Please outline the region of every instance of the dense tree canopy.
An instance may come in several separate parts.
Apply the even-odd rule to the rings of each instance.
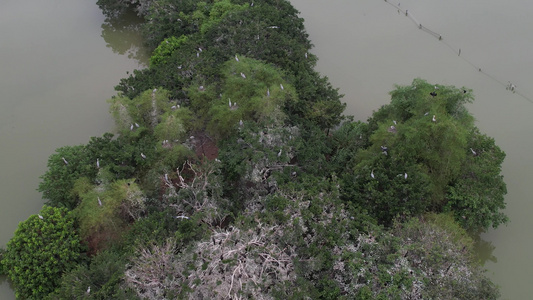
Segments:
[[[492,139],[481,133],[464,105],[474,100],[470,89],[430,84],[418,78],[409,86],[397,86],[391,93],[391,103],[376,110],[366,123],[342,115],[345,105],[340,101],[341,95],[314,68],[317,58],[309,52],[312,46],[297,11],[285,0],[268,0],[255,3],[242,0],[101,0],[97,2],[111,21],[120,23],[120,16],[133,10],[146,21],[141,26],[152,53],[149,66],[120,81],[117,95],[108,100],[118,133],[94,137],[85,145],[61,147],[51,157],[39,188],[48,203],[39,216],[32,216],[22,224],[2,256],[2,272],[10,274],[20,297],[62,299],[88,298],[101,299],[220,299],[247,298],[270,299],[449,299],[496,299],[498,289],[487,279],[473,252],[474,234],[506,222],[504,197],[506,190],[500,168],[505,156]],[[33,256],[54,255],[57,247],[61,253],[43,270]],[[34,254],[36,247],[45,247],[46,251]],[[28,270],[40,276],[30,278]]]
[[[20,223],[13,238],[9,241],[1,262],[16,289],[16,298],[29,299],[42,299],[47,295],[55,290],[63,274],[75,268],[77,264],[83,261],[84,247],[78,235],[72,214],[64,208],[57,208],[45,206],[38,215],[33,215],[25,221]]]

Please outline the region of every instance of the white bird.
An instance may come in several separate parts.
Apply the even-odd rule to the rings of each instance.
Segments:
[[[175,105],[170,107],[172,108],[170,109],[174,109],[173,110],[177,108],[177,106]]]
[[[372,169],[370,176],[371,175],[372,178],[375,179],[375,176]]]
[[[277,155],[279,157],[280,157],[282,153],[282,149],[280,149]]]
[[[238,63],[239,61],[239,59],[237,55],[235,55],[235,59]]]
[[[68,166],[68,162],[63,156],[62,159],[66,166],[67,164]]]
[[[253,7],[254,5],[253,1],[250,6]]]
[[[138,129],[140,127],[138,123],[135,123],[135,125]]]
[[[178,65],[178,69],[182,69],[182,68],[181,64],[179,67]]]
[[[430,113],[428,112],[427,112],[423,115],[426,116]]]
[[[404,173],[404,179],[407,179],[408,177],[407,173]]]
[[[308,53],[306,51],[305,56],[306,60],[308,57]]]
[[[434,89],[436,89],[434,90],[439,89],[435,84]]]
[[[477,155],[477,154],[471,147],[470,149],[473,155]]]
[[[197,52],[197,57],[199,57],[199,52]]]
[[[96,164],[97,168],[100,168],[99,160],[97,157]]]
[[[97,197],[98,202],[99,206],[102,206],[102,203],[99,197]]]
[[[199,47],[198,50],[201,52],[203,52],[202,48]]]
[[[276,29],[280,27],[277,26],[270,26],[268,27],[266,28]]]
[[[87,294],[89,294],[91,289],[90,286],[89,286],[87,290]]]
[[[133,123],[132,125],[131,123],[130,130],[131,131],[132,131],[134,127]]]
[[[242,128],[243,124],[242,118],[239,122],[239,124]]]
[[[153,91],[153,93],[156,93],[157,92],[157,88],[154,88]]]
[[[434,114],[432,120],[434,122],[436,122],[436,117]]]
[[[165,174],[164,177],[165,177],[165,181],[168,182],[169,182],[168,175],[169,174]]]
[[[241,72],[240,74],[242,78],[246,78],[245,74]]]
[[[38,213],[38,217],[42,220],[45,219],[39,214]]]
[[[393,120],[393,122],[396,126],[397,125],[397,121]]]
[[[284,88],[282,84],[280,84],[281,91],[282,90],[284,90]]]
[[[230,98],[228,98],[229,101],[228,101],[230,109],[232,107],[232,103]]]
[[[145,155],[142,153],[140,154],[143,159],[146,159],[146,155]]]
[[[189,217],[182,215],[180,216],[174,216],[174,218],[179,219],[189,219]]]
[[[270,95],[270,92],[268,87],[267,89],[267,97],[271,96]]]

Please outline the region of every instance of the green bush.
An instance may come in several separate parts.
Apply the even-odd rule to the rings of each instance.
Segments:
[[[12,239],[8,242],[6,251],[2,260],[2,264],[7,271],[8,276],[14,284],[17,298],[30,299],[42,299],[58,287],[62,274],[76,267],[83,259],[83,253],[86,248],[81,244],[73,218],[67,209],[45,206],[39,215],[33,215],[25,221],[20,223]]]

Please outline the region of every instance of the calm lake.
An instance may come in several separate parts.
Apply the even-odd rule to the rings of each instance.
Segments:
[[[114,87],[127,72],[139,67],[137,60],[128,57],[142,56],[137,47],[141,41],[139,35],[125,27],[114,29],[102,25],[105,19],[94,1],[78,0],[27,0],[23,1],[1,0],[0,5],[0,141],[1,148],[0,165],[0,246],[4,247],[13,234],[19,222],[38,212],[44,203],[36,189],[40,181],[39,176],[45,172],[48,158],[57,147],[87,143],[91,136],[97,136],[114,129],[106,100],[115,94]],[[14,299],[14,293],[3,280],[0,286],[0,299]]]
[[[413,78],[420,77],[434,83],[472,88],[477,99],[469,107],[482,131],[495,138],[497,143],[507,154],[503,169],[508,188],[506,213],[512,221],[508,225],[484,234],[483,239],[494,246],[493,258],[486,263],[490,276],[501,288],[503,299],[530,299],[533,274],[533,240],[528,230],[533,227],[533,219],[529,215],[533,209],[529,196],[533,194],[533,185],[527,181],[533,177],[532,161],[529,151],[532,147],[533,86],[528,86],[533,80],[533,19],[529,15],[533,2],[522,0],[462,0],[401,0],[399,12],[397,2],[378,0],[291,0],[306,21],[307,31],[316,47],[311,51],[319,57],[318,70],[329,77],[333,85],[340,88],[348,105],[346,113],[364,121],[375,110],[390,100],[388,93],[397,84],[410,84]],[[0,246],[4,246],[11,237],[19,222],[38,212],[43,203],[37,189],[40,175],[45,172],[47,159],[57,147],[86,143],[90,137],[112,130],[113,124],[105,100],[115,94],[113,88],[127,72],[140,67],[136,57],[144,58],[138,51],[140,37],[126,27],[113,28],[105,25],[105,19],[94,1],[70,0],[27,1],[2,0],[0,4],[0,140],[2,154],[0,158]],[[0,284],[0,299],[14,299],[13,293],[6,282]],[[417,23],[443,36],[441,40],[418,27]],[[505,89],[509,80],[516,86],[516,94]]]
[[[511,220],[509,224],[482,235],[483,239],[494,246],[493,258],[486,263],[491,279],[501,287],[502,299],[531,299],[533,276],[533,241],[532,237],[533,187],[529,179],[533,177],[533,160],[529,150],[533,148],[533,55],[533,18],[529,15],[533,8],[533,2],[522,0],[446,0],[387,0],[328,0],[290,0],[304,18],[307,30],[315,47],[312,52],[319,57],[318,70],[329,77],[334,87],[339,87],[347,106],[346,114],[354,115],[358,120],[366,120],[372,112],[390,101],[388,93],[396,84],[407,85],[417,76],[433,83],[472,88],[477,100],[468,107],[473,114],[481,131],[494,138],[507,155],[503,168],[508,190],[506,213]],[[442,40],[417,26],[417,23],[441,35]],[[509,80],[516,86],[516,94],[506,89]]]

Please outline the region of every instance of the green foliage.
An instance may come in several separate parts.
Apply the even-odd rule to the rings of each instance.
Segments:
[[[161,64],[165,64],[174,51],[179,48],[183,44],[187,42],[188,37],[183,35],[178,38],[174,37],[170,37],[162,41],[158,47],[154,50],[152,55],[150,58],[150,65],[154,67]]]
[[[72,215],[64,208],[45,206],[39,216],[35,215],[20,223],[13,238],[8,242],[6,251],[1,262],[8,274],[15,287],[17,298],[30,299],[42,299],[57,288],[62,274],[69,271],[82,261],[82,254],[85,249],[79,239]]]
[[[38,190],[43,193],[43,198],[48,200],[47,204],[52,206],[61,207],[65,207],[72,210],[78,203],[77,199],[71,194],[71,190],[76,180],[81,177],[85,177],[94,178],[97,171],[95,163],[97,158],[91,155],[83,145],[77,146],[68,146],[57,149],[55,154],[51,155],[48,160],[48,168],[45,174],[41,176],[42,181],[39,185]]]
[[[223,18],[228,14],[238,11],[245,10],[250,5],[244,4],[240,5],[232,4],[230,0],[219,0],[214,3],[209,11],[209,16],[203,23],[200,28],[200,32],[205,34],[209,30],[214,27],[218,25]]]
[[[501,174],[501,165],[505,157],[505,153],[495,144],[494,139],[487,137],[476,130],[472,133],[469,144],[470,149],[466,150],[466,158],[461,167],[460,175],[448,188],[448,192],[447,197],[449,200],[445,208],[446,211],[451,211],[455,215],[456,219],[462,226],[470,231],[474,232],[488,229],[491,225],[494,229],[499,225],[508,221],[507,216],[502,212],[505,208],[504,196],[506,193],[506,187]]]
[[[278,126],[283,125],[286,116],[280,109],[285,103],[297,101],[297,96],[293,88],[283,80],[281,72],[272,67],[258,61],[241,56],[238,62],[234,59],[227,61],[221,71],[222,79],[221,96],[217,99],[212,99],[205,101],[200,105],[209,105],[207,113],[209,120],[207,127],[208,132],[212,135],[219,138],[227,137],[237,126],[240,120],[247,121],[254,121],[263,126]],[[195,96],[202,91],[190,94],[194,105],[198,106],[201,104],[194,104],[197,98]],[[196,109],[205,110],[200,108]]]
[[[348,162],[346,170],[354,173],[344,172],[344,198],[349,201],[354,201],[376,216],[381,223],[389,224],[394,216],[416,215],[426,210],[438,212],[443,211],[452,211],[459,223],[471,231],[485,230],[491,225],[495,227],[508,220],[501,211],[505,206],[503,196],[507,192],[500,173],[505,154],[495,145],[493,140],[479,134],[479,130],[473,125],[473,118],[463,106],[473,100],[471,92],[463,88],[430,85],[425,80],[415,79],[411,86],[399,87],[391,93],[392,97],[391,104],[382,107],[369,119],[368,132],[360,131],[361,146],[368,135],[368,144],[350,159],[345,153],[341,161]],[[402,180],[402,174],[407,174],[408,178],[403,185],[398,185],[398,180]],[[371,180],[369,175],[373,172],[376,176]]]
[[[80,203],[74,211],[80,225],[80,233],[83,238],[88,241],[92,252],[96,252],[107,247],[109,243],[119,238],[125,230],[128,223],[132,220],[139,219],[144,212],[145,208],[145,198],[138,185],[133,182],[135,180],[117,180],[107,186],[98,186],[90,188],[85,180],[82,179],[76,183],[75,191],[79,192]]]
[[[59,288],[54,294],[49,295],[48,299],[76,299],[83,295],[88,299],[136,299],[135,294],[128,290],[123,288],[124,273],[127,262],[127,258],[121,253],[109,251],[103,251],[92,258],[89,265],[81,264],[75,269],[63,275]],[[90,292],[86,291],[90,288]]]

